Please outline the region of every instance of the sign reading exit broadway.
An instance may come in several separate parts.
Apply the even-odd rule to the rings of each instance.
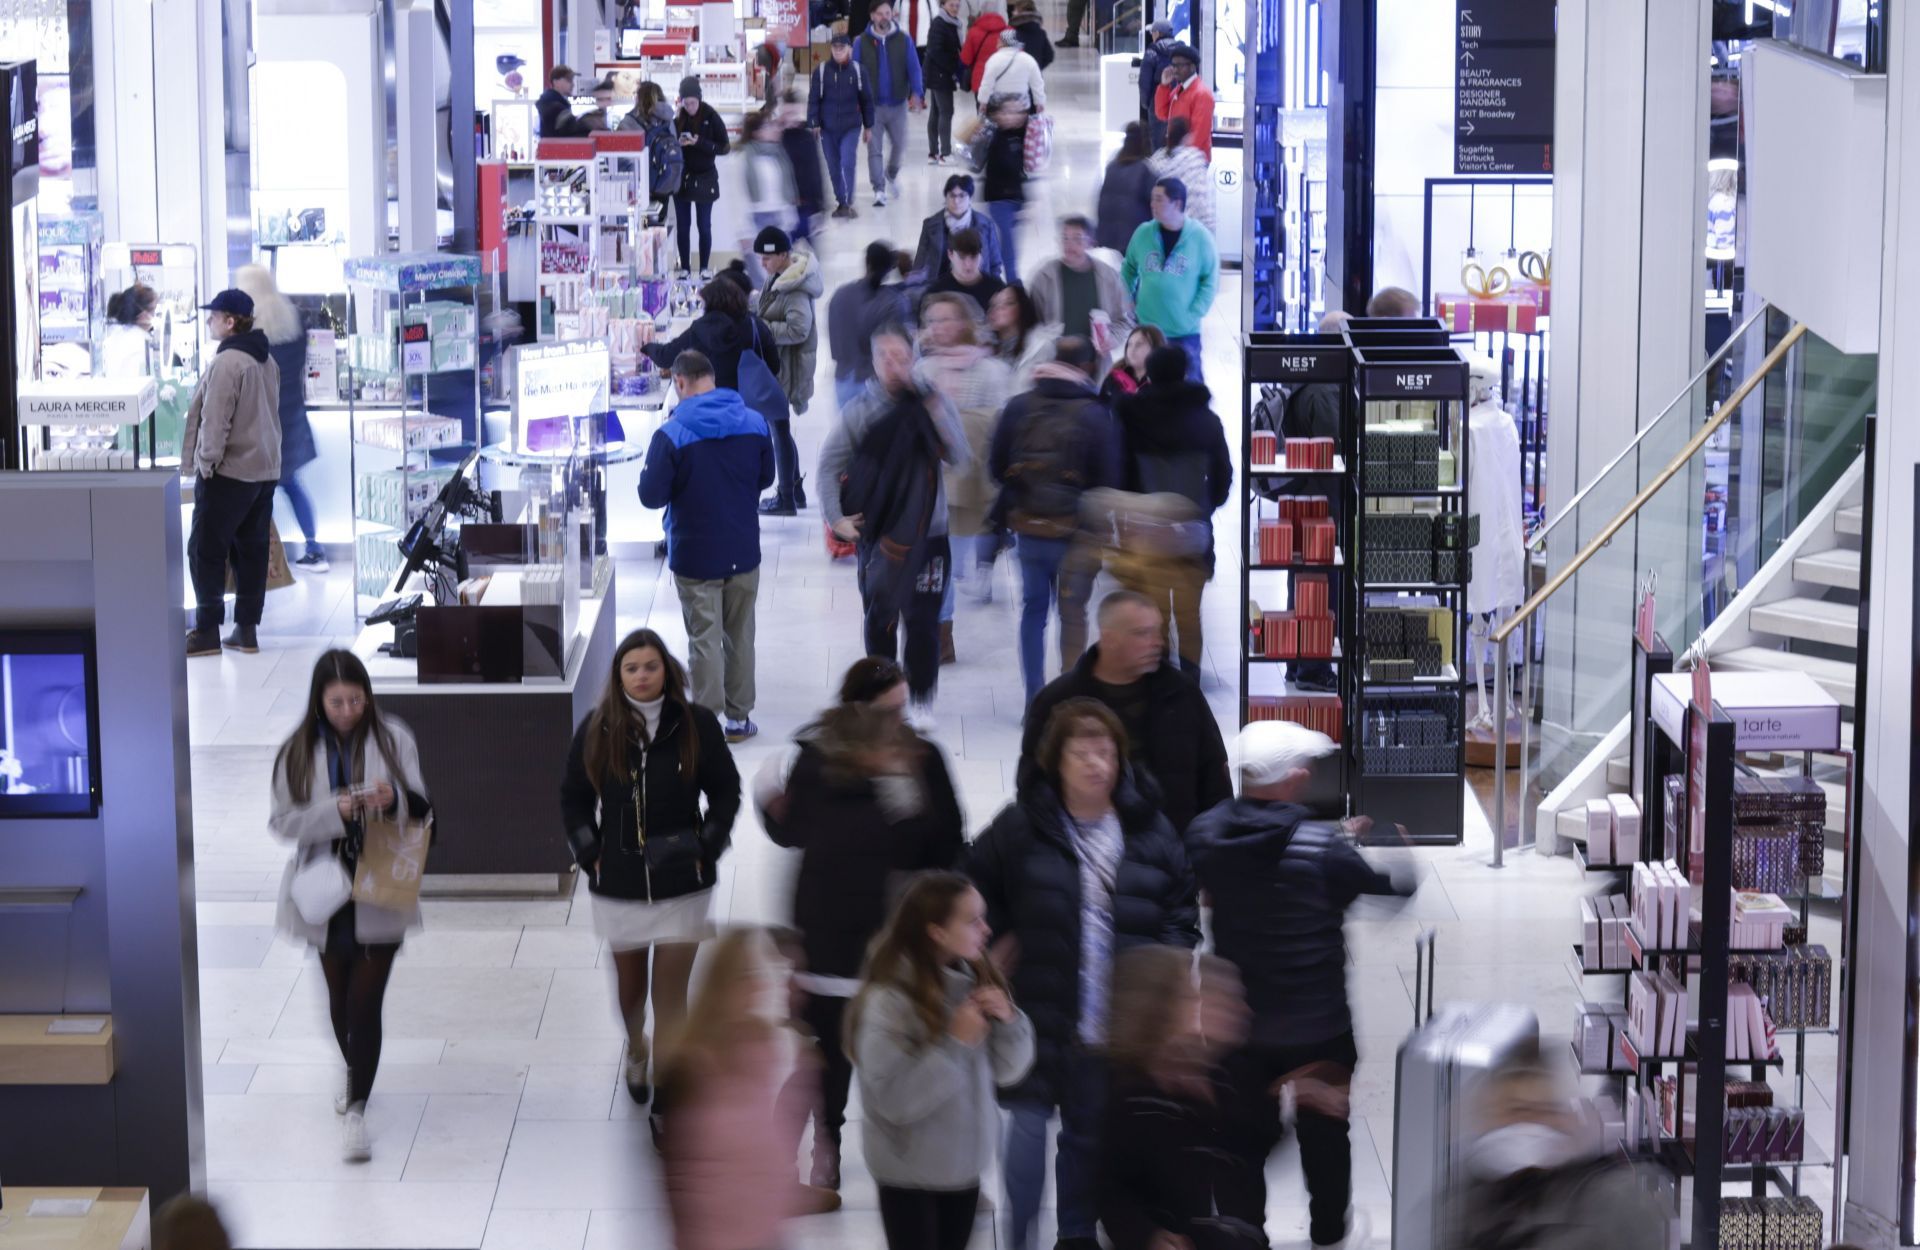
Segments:
[[[1455,174],[1548,174],[1552,172],[1555,0],[1457,0],[1456,53]]]

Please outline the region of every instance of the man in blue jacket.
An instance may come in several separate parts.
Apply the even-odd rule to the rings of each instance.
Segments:
[[[862,133],[870,135],[875,119],[873,96],[861,67],[853,61],[851,41],[844,33],[832,36],[830,57],[811,71],[808,102],[808,125],[820,140],[837,204],[833,217],[847,220],[858,216],[852,204],[855,195],[857,150]]]
[[[871,88],[874,102],[874,121],[868,135],[869,176],[875,193],[874,207],[885,207],[891,194],[897,199],[907,127],[907,113],[923,108],[924,90],[919,56],[912,39],[896,21],[891,0],[879,0],[871,6],[869,25],[855,39],[855,59]],[[883,163],[881,148],[884,140],[889,150]]]
[[[673,361],[672,376],[679,402],[652,439],[640,478],[639,497],[645,507],[666,509],[669,567],[673,571],[689,640],[694,700],[724,717],[727,741],[740,742],[758,732],[749,717],[755,700],[755,616],[760,560],[758,500],[776,478],[769,427],[734,390],[715,387],[714,368],[704,353],[685,350]]]

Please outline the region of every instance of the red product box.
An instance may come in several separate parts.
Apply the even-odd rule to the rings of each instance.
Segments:
[[[1259,527],[1259,563],[1263,565],[1285,565],[1291,563],[1294,543],[1294,526],[1289,520],[1262,520]]]
[[[1274,612],[1264,614],[1262,621],[1262,654],[1268,658],[1294,658],[1298,652],[1298,622],[1293,612]]]
[[[1328,580],[1324,575],[1306,576],[1294,577],[1294,614],[1299,617],[1328,617],[1330,613],[1330,604]]]
[[[1294,521],[1329,517],[1329,501],[1325,496],[1311,495],[1286,495],[1278,499],[1281,517]]]
[[[1297,618],[1297,655],[1302,658],[1329,658],[1333,655],[1334,623],[1332,616],[1309,616]]]
[[[1278,720],[1282,719],[1281,712],[1282,701],[1279,697],[1264,695],[1249,695],[1248,700],[1247,714],[1249,722]]]
[[[1303,562],[1313,564],[1330,564],[1334,562],[1337,538],[1336,524],[1328,518],[1314,518],[1303,521],[1301,531],[1301,550]]]
[[[1251,459],[1254,464],[1263,465],[1276,463],[1278,452],[1278,438],[1272,431],[1255,431],[1251,437]]]
[[[1286,462],[1290,469],[1330,470],[1333,466],[1333,440],[1329,438],[1288,438],[1286,442]]]
[[[1261,719],[1281,719],[1293,722],[1325,734],[1338,743],[1341,739],[1342,706],[1338,696],[1331,694],[1311,694],[1285,697],[1274,701],[1277,705],[1276,714]]]

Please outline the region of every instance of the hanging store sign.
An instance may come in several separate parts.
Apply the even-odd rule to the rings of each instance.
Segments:
[[[1455,107],[1455,174],[1551,174],[1554,104],[1555,0],[1456,0]]]

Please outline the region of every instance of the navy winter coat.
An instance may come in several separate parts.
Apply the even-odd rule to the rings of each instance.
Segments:
[[[639,483],[639,498],[646,508],[665,508],[669,566],[675,574],[693,579],[716,580],[757,569],[760,560],[758,500],[776,479],[770,434],[764,418],[747,407],[736,390],[718,388],[682,400],[652,438]]]
[[[808,126],[831,133],[840,133],[859,128],[871,128],[874,123],[874,101],[871,88],[857,60],[850,59],[844,66],[830,57],[815,68],[810,78],[808,102]]]

